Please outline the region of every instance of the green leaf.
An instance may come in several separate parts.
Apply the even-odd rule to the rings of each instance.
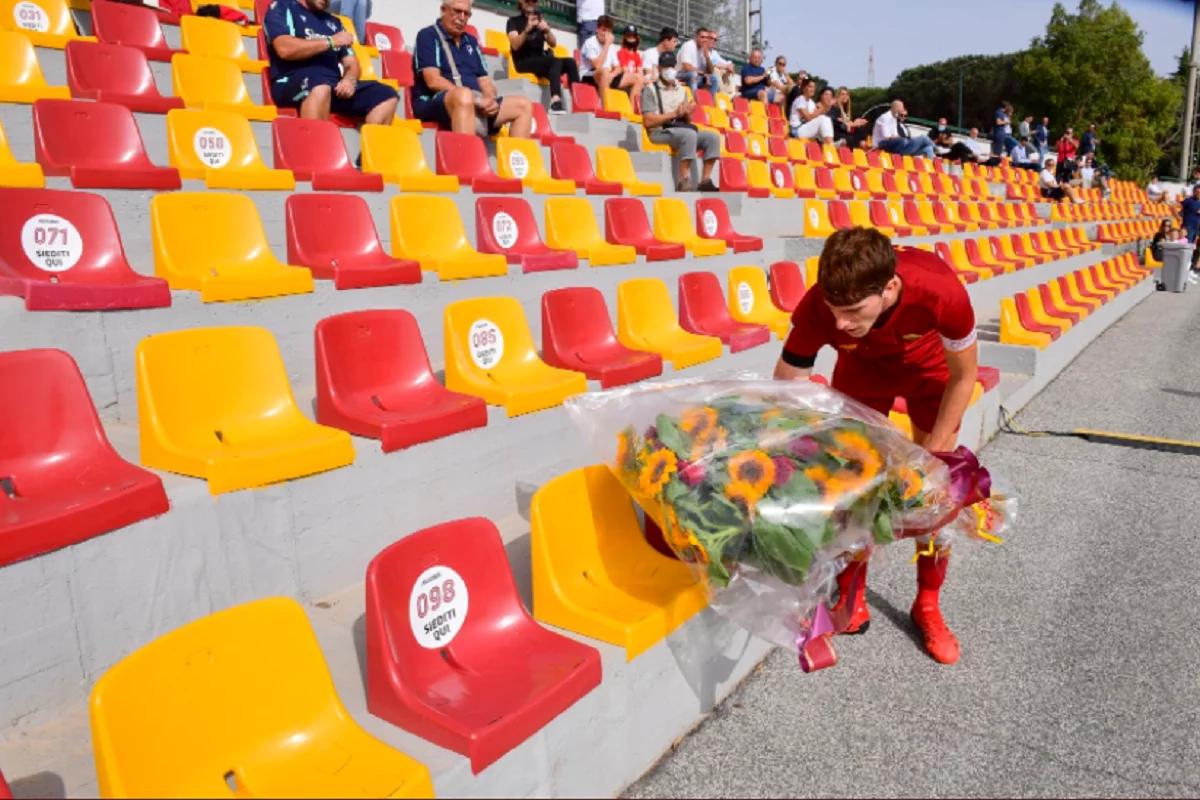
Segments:
[[[895,541],[890,513],[880,512],[875,517],[872,527],[875,542],[878,544],[888,544]]]
[[[765,571],[792,585],[798,585],[805,580],[812,559],[813,551],[807,539],[786,526],[776,524],[765,520],[760,517],[755,522],[753,531],[755,550],[759,558],[759,566]]]
[[[664,414],[659,414],[656,420],[656,429],[659,440],[681,460],[689,460],[691,451],[690,445],[685,436],[670,417]]]
[[[793,501],[798,502],[815,500],[820,498],[820,492],[816,484],[798,468],[779,492],[782,499],[786,501]]]

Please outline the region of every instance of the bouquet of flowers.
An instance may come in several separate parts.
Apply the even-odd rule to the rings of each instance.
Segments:
[[[800,647],[813,630],[815,613],[833,593],[834,579],[851,557],[902,538],[935,537],[940,547],[960,538],[996,540],[1016,512],[1010,498],[990,492],[990,478],[967,449],[937,457],[912,443],[883,416],[829,388],[810,382],[785,383],[757,380],[691,381],[645,385],[573,398],[566,405],[596,449],[644,511],[657,524],[670,548],[708,583],[713,607],[753,632],[785,646]]]

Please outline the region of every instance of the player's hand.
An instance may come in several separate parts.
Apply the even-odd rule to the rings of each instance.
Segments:
[[[335,33],[331,38],[335,46],[341,48],[353,46],[352,45],[354,41],[353,36],[348,32],[344,30]]]
[[[334,91],[337,97],[344,99],[349,99],[354,96],[356,89],[357,81],[352,78],[342,78],[336,85]]]
[[[955,449],[957,441],[957,434],[952,434],[948,436],[942,436],[936,437],[932,435],[928,438],[924,444],[925,448],[930,452],[951,452]]]

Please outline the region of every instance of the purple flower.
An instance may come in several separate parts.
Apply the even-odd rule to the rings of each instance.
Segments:
[[[819,442],[811,437],[807,436],[803,436],[791,441],[788,446],[788,452],[798,460],[803,461],[812,461],[821,451],[821,446]]]
[[[681,462],[678,474],[685,484],[693,488],[699,485],[706,478],[706,466],[701,462]]]
[[[795,466],[791,459],[784,456],[774,456],[773,460],[775,467],[775,478],[773,484],[776,487],[781,487],[787,484],[795,470]]]

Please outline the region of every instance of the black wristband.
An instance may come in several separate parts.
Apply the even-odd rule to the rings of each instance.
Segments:
[[[785,349],[781,352],[781,360],[790,366],[800,369],[811,369],[815,364],[816,356],[806,356],[795,354]]]

